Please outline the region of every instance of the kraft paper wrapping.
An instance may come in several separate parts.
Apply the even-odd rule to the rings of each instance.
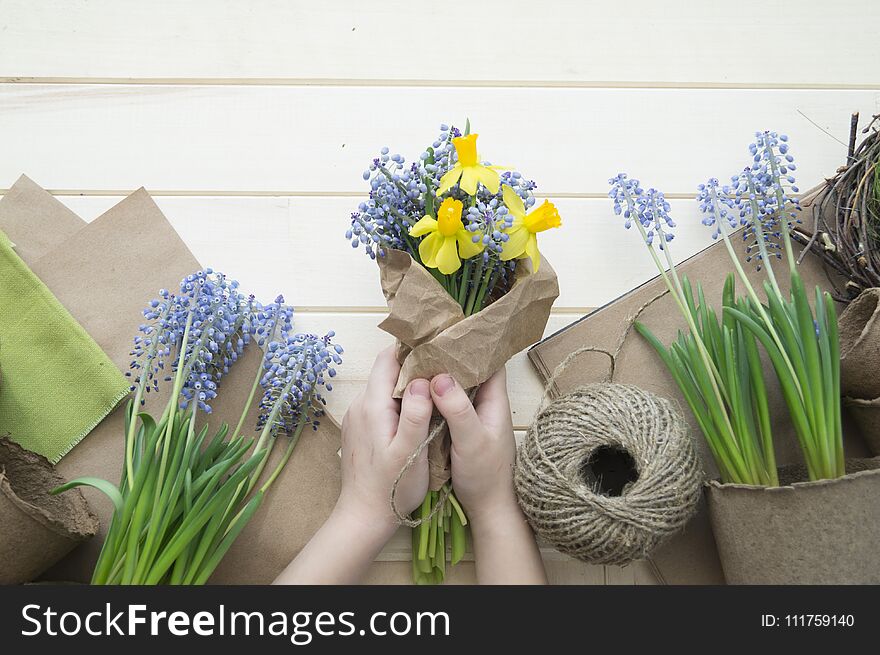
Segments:
[[[429,379],[440,373],[448,373],[465,389],[475,388],[487,380],[513,356],[542,337],[552,306],[559,292],[556,274],[544,258],[536,273],[527,259],[518,260],[511,289],[478,313],[465,318],[460,306],[425,268],[413,260],[408,253],[393,249],[378,261],[382,288],[389,306],[389,316],[379,324],[380,328],[397,338],[402,367],[394,395],[400,397],[411,380],[419,378]],[[436,491],[449,479],[449,435],[445,433],[429,444],[430,487]]]
[[[666,288],[659,276],[564,328],[529,350],[529,357],[544,380],[548,379],[560,362],[570,353],[583,346],[593,346],[613,352],[621,335],[638,309],[659,295]],[[655,551],[651,564],[658,581],[673,584],[721,584],[724,580],[705,502],[702,502],[698,513],[685,529]],[[707,479],[716,478],[718,473],[699,427],[674,381],[651,346],[633,330],[627,337],[616,364],[614,382],[633,384],[670,399],[678,404],[689,423],[698,445]],[[686,275],[693,283],[702,282],[706,298],[720,311],[724,278],[732,268],[724,243],[717,242],[676,267],[680,275]],[[769,404],[778,463],[785,464],[800,461],[801,455],[782,394],[772,374],[767,376]],[[639,317],[666,345],[675,339],[677,331],[688,329],[672,298],[667,294],[649,304]],[[603,380],[608,373],[608,358],[601,353],[584,355],[557,378],[554,393],[565,393],[583,384]],[[811,254],[802,261],[800,271],[807,289],[831,286],[828,274],[819,258]],[[845,423],[844,428],[848,455],[858,457],[866,454],[863,442],[857,435],[857,430]],[[774,269],[783,292],[787,291],[789,281],[786,263],[774,261]],[[739,248],[742,263],[753,284],[760,283],[764,275],[748,262]],[[738,293],[743,293],[742,284],[737,284]],[[773,370],[765,359],[765,370]]]
[[[176,289],[181,278],[202,267],[144,189],[138,190],[89,224],[72,215],[69,209],[24,176],[0,202],[0,227],[10,235],[22,257],[121,370],[128,371],[132,340],[142,319],[141,311],[161,288]],[[340,480],[338,450],[341,441],[338,428],[325,416],[318,431],[304,435],[286,469],[211,578],[212,583],[255,584],[271,582],[327,518],[339,494]],[[58,470],[66,479],[87,475],[118,482],[123,464],[123,408],[117,409],[62,460]],[[236,423],[261,360],[259,349],[251,345],[220,386],[209,424]],[[112,504],[97,491],[83,490],[101,522],[101,533],[47,573],[46,579],[88,581],[112,514]],[[157,397],[150,394],[146,409],[155,413],[164,406],[168,390],[165,384]],[[255,427],[258,411],[252,406],[246,425]],[[277,448],[272,458],[280,458],[282,448]]]

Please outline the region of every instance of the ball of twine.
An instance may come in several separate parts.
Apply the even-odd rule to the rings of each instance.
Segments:
[[[634,386],[614,383],[596,383],[580,387],[552,401],[537,414],[518,453],[515,471],[515,484],[520,504],[534,531],[561,551],[578,559],[595,564],[625,564],[645,557],[667,537],[682,528],[694,513],[701,495],[702,474],[697,453],[688,432],[687,423],[667,400]],[[597,484],[589,484],[584,474],[594,453],[602,446],[623,450],[632,457],[637,478],[625,486],[619,496],[604,495]]]

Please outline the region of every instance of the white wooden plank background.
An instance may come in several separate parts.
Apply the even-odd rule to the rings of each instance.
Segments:
[[[394,0],[371,4],[356,1],[312,2],[276,0],[189,0],[185,3],[168,0],[3,0],[0,4],[4,32],[0,47],[0,76],[53,78],[243,80],[385,80],[447,83],[456,86],[471,82],[591,85],[683,86],[688,85],[876,87],[880,52],[868,46],[877,15],[873,0],[839,0],[832,4],[814,0],[740,0],[735,2],[676,0],[603,3],[578,0],[534,2],[511,0],[452,1],[431,3]]]
[[[652,270],[634,235],[623,230],[604,197],[608,177],[623,169],[668,193],[679,224],[674,254],[681,260],[710,242],[691,199],[695,185],[710,176],[727,176],[745,164],[745,148],[756,129],[776,129],[790,134],[803,189],[830,175],[843,160],[850,112],[880,113],[880,48],[873,47],[880,8],[875,0],[806,1],[742,0],[738,3],[634,0],[624,3],[486,1],[445,3],[257,0],[252,2],[95,0],[0,0],[0,194],[24,171],[86,219],[93,219],[139,185],[147,188],[201,261],[228,271],[263,297],[282,292],[297,308],[298,326],[310,330],[335,329],[348,354],[329,408],[338,417],[362,385],[376,351],[390,341],[375,326],[384,310],[374,265],[342,239],[349,214],[367,190],[359,174],[382,144],[411,157],[434,138],[438,123],[471,119],[481,134],[481,151],[496,163],[512,165],[538,181],[540,195],[557,200],[565,228],[542,235],[542,248],[559,273],[561,293],[547,329],[553,331],[651,277]],[[653,579],[644,567],[589,567],[550,556],[548,565],[553,582],[648,583]],[[542,389],[523,353],[508,364],[514,419],[519,431],[529,423]],[[390,560],[405,554],[408,544],[402,537],[385,554]],[[383,562],[370,576],[379,581],[392,562]],[[473,572],[465,567],[454,579],[465,580]]]

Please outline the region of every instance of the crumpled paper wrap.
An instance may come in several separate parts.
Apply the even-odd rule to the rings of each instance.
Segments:
[[[382,289],[389,307],[389,315],[378,326],[398,339],[398,356],[402,367],[393,396],[400,398],[411,380],[421,378],[429,379],[441,373],[448,373],[465,389],[477,388],[503,366],[511,357],[542,338],[552,305],[559,293],[557,275],[545,259],[534,273],[528,259],[518,260],[511,289],[478,313],[466,318],[460,306],[428,271],[403,251],[391,250],[378,260]],[[435,491],[450,479],[449,457],[450,443],[448,432],[444,432],[429,444],[430,488]]]

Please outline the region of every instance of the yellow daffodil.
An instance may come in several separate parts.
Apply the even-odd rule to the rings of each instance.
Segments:
[[[451,274],[461,267],[460,258],[467,259],[481,253],[484,248],[483,242],[473,243],[473,234],[465,229],[461,219],[463,204],[459,199],[447,198],[441,204],[437,214],[437,219],[426,215],[410,228],[409,234],[414,237],[426,236],[419,244],[419,254],[424,265],[430,268],[438,268],[442,274]]]
[[[509,237],[502,247],[501,259],[505,261],[517,258],[530,257],[535,271],[539,270],[540,254],[537,243],[536,233],[561,226],[561,219],[555,206],[547,200],[542,204],[527,214],[522,198],[509,185],[504,185],[502,194],[505,204],[513,218],[512,224],[503,230]]]
[[[477,153],[476,142],[478,135],[474,133],[466,136],[457,137],[452,140],[458,156],[458,162],[440,179],[440,186],[437,192],[440,196],[460,181],[460,188],[470,195],[475,195],[478,183],[482,183],[492,194],[496,194],[499,188],[500,180],[497,170],[504,168],[497,166],[485,166],[480,163],[480,159]]]

